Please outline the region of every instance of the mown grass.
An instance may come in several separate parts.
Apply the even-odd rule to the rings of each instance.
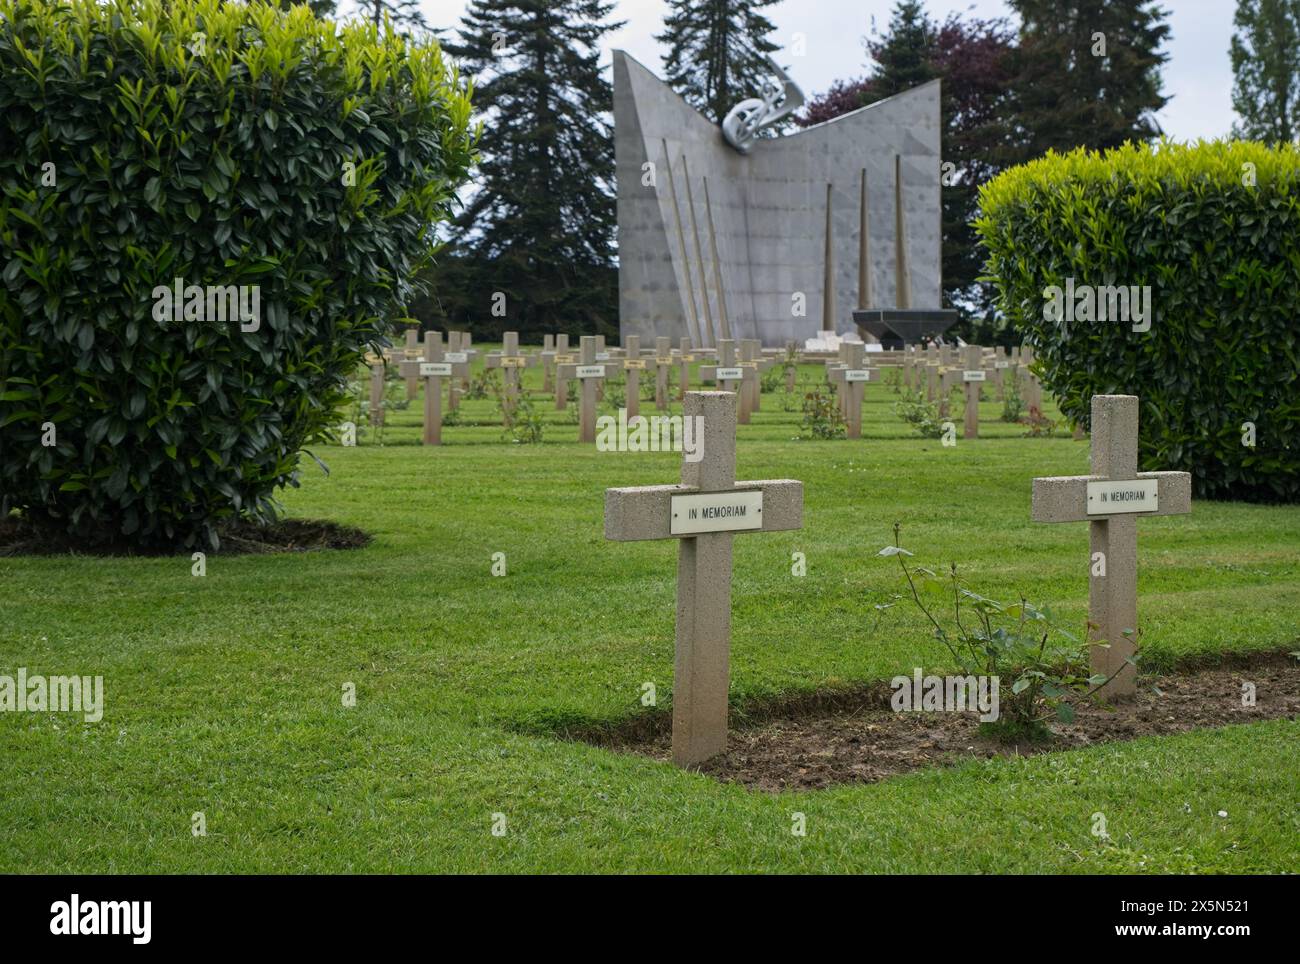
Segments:
[[[1300,870],[1300,721],[1277,721],[914,774],[875,785],[787,795],[760,795],[662,764],[545,736],[559,727],[622,720],[639,713],[642,682],[671,694],[676,544],[604,542],[601,517],[605,487],[677,481],[679,456],[600,453],[576,443],[576,426],[539,397],[548,424],[540,446],[505,443],[490,401],[471,401],[439,450],[418,445],[420,404],[390,412],[383,445],[317,449],[331,474],[305,464],[302,488],[285,494],[289,514],[359,525],[377,537],[366,550],[270,556],[209,556],[206,578],[192,577],[190,558],[0,558],[0,672],[103,674],[107,694],[104,721],[89,725],[68,714],[0,714],[0,872],[614,871],[1241,872]],[[872,609],[900,590],[898,571],[876,555],[897,520],[919,563],[958,563],[976,589],[999,599],[1022,593],[1080,627],[1087,607],[1087,526],[1029,523],[1031,477],[1087,472],[1087,442],[1022,437],[1023,429],[998,422],[999,403],[984,403],[980,439],[945,448],[914,433],[894,416],[888,387],[869,386],[864,441],[796,441],[798,413],[785,411],[778,392],[738,435],[738,476],[805,481],[805,529],[735,539],[732,682],[734,703],[944,666],[943,651],[909,608]],[[1140,582],[1144,659],[1153,666],[1298,645],[1300,626],[1300,508],[1197,502],[1191,515],[1140,522]],[[1110,839],[1091,835],[1096,812],[1106,814]],[[793,812],[807,814],[807,837],[791,835]],[[807,576],[790,574],[794,551],[807,555]],[[193,813],[206,815],[207,837],[191,835]],[[356,684],[356,708],[342,706],[343,684]],[[507,834],[492,836],[493,813],[506,814]],[[505,554],[507,576],[490,575],[496,552]]]

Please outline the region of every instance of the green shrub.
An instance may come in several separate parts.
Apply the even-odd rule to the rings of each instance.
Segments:
[[[1125,147],[1103,155],[1081,151],[1044,158],[1001,174],[982,188],[979,233],[986,249],[988,277],[997,284],[1002,309],[1036,350],[1036,368],[1070,422],[1088,424],[1092,394],[1123,393],[1141,397],[1141,467],[1190,471],[1199,496],[1292,501],[1300,498],[1300,166],[1300,147],[1233,142]],[[1150,331],[1113,321],[1057,321],[1045,308],[1045,288],[1065,286],[1071,277],[1076,285],[1151,286]],[[1242,444],[1253,423],[1255,445]]]
[[[1089,671],[1088,648],[1093,645],[1109,647],[1110,641],[1092,638],[1090,629],[1082,640],[1060,627],[1047,610],[1040,610],[1021,596],[1016,604],[1001,603],[971,590],[961,582],[955,562],[945,577],[928,568],[908,565],[906,559],[914,554],[901,547],[901,526],[894,524],[894,543],[877,552],[879,557],[896,557],[908,589],[907,595],[893,594],[889,603],[876,605],[878,612],[909,598],[932,626],[932,636],[944,645],[961,675],[982,675],[1000,680],[1000,718],[995,722],[982,724],[980,728],[1005,741],[1051,736],[1045,724],[1051,717],[1068,724],[1075,718],[1074,703],[1089,698],[1130,663],[1136,667],[1137,651],[1109,677]]]
[[[838,397],[834,394],[812,389],[803,396],[802,406],[801,439],[838,439],[846,437],[847,427],[839,407]]]
[[[168,547],[218,544],[221,527],[242,517],[265,522],[275,515],[277,489],[295,484],[302,447],[328,437],[347,395],[347,382],[367,346],[380,348],[414,292],[410,280],[431,255],[432,229],[446,217],[473,158],[468,91],[435,43],[424,47],[365,24],[337,27],[298,7],[145,0],[0,0],[0,373],[0,513],[17,506],[36,522],[64,530],[81,543]],[[249,314],[230,321],[216,288],[239,294]],[[183,278],[184,312],[171,316],[166,292]],[[58,444],[41,444],[49,423]]]

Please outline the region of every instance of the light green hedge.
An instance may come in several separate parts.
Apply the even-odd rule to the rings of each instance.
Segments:
[[[1079,151],[1063,156],[1053,154],[1007,171],[984,186],[977,229],[987,252],[987,274],[998,288],[1002,309],[1035,349],[1042,377],[1068,417],[1086,423],[1092,394],[1133,393],[1141,398],[1141,461],[1144,468],[1190,470],[1200,496],[1293,501],[1300,497],[1300,152],[1294,144],[1276,148],[1248,142],[1127,146],[1104,155]],[[1066,288],[1070,278],[1076,286],[1150,286],[1150,330],[1135,322],[1061,320],[1047,307],[1046,288]],[[1086,290],[1076,289],[1076,307],[1086,308]]]

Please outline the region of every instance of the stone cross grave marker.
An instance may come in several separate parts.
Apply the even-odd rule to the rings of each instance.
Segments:
[[[606,377],[606,366],[602,363],[596,363],[597,341],[595,336],[582,336],[580,342],[580,354],[577,362],[558,365],[557,377],[563,385],[570,379],[579,379],[581,386],[579,401],[579,442],[595,442],[596,430],[597,385]]]
[[[730,392],[689,392],[684,403],[684,418],[702,417],[701,460],[682,463],[681,484],[607,489],[605,499],[605,538],[616,542],[679,538],[672,742],[674,764],[684,767],[694,766],[725,750],[727,742],[732,554],[732,535],[745,532],[790,530],[802,528],[803,483],[792,480],[735,481],[736,399]]]
[[[1136,692],[1136,668],[1127,662],[1134,652],[1137,633],[1137,520],[1140,516],[1182,514],[1191,512],[1191,475],[1184,472],[1137,472],[1139,398],[1125,395],[1093,395],[1091,402],[1091,476],[1034,478],[1031,517],[1035,522],[1090,522],[1091,549],[1089,618],[1096,639],[1108,642],[1109,648],[1094,646],[1090,654],[1093,672],[1115,678],[1098,692],[1105,696],[1124,696]]]
[[[561,366],[575,364],[578,360],[578,355],[570,354],[569,345],[569,339],[567,333],[559,333],[555,335],[554,374],[554,386],[555,408],[558,412],[567,408],[568,379],[561,376]]]
[[[746,370],[742,385],[742,421],[747,423],[752,413],[759,411],[761,407],[761,376],[766,366],[762,357],[762,342],[757,339],[743,339],[740,343],[740,365]]]
[[[386,362],[382,355],[370,356],[369,423],[376,428],[384,425],[385,374]]]
[[[403,364],[399,367],[401,372],[405,377],[405,385],[406,397],[408,401],[414,399],[419,390],[418,373],[412,375],[409,368],[404,364],[407,360],[414,358],[418,351],[419,347],[418,341],[420,336],[418,329],[410,328],[405,331],[405,343],[402,358]]]
[[[448,411],[458,411],[463,389],[467,388],[470,375],[470,363],[476,352],[470,349],[470,337],[468,333],[448,329],[446,337],[447,341],[442,360],[453,365],[453,377],[449,383],[448,396]]]
[[[688,390],[689,382],[690,366],[694,359],[690,337],[682,337],[679,342],[680,382],[678,388],[678,400],[683,401]]]
[[[640,373],[647,365],[640,355],[640,338],[636,335],[628,335],[624,340],[624,357],[622,364],[625,374],[625,407],[628,420],[639,415]]]
[[[543,393],[552,393],[554,389],[554,374],[555,334],[545,334],[543,338],[543,345],[540,357],[543,370]]]
[[[442,424],[441,386],[443,378],[451,378],[455,373],[453,364],[445,361],[441,332],[425,331],[424,336],[424,360],[417,363],[419,376],[424,380],[424,414],[423,445],[440,445]]]
[[[490,353],[487,358],[487,367],[503,369],[504,375],[504,388],[502,405],[505,419],[508,421],[516,406],[521,386],[521,374],[523,369],[536,366],[538,361],[537,357],[524,355],[519,351],[518,332],[505,332],[503,336],[503,350],[499,353]]]
[[[964,417],[964,438],[973,439],[978,437],[978,409],[982,386],[986,379],[986,373],[982,366],[982,348],[969,344],[964,351],[964,367],[961,374],[965,394]]]
[[[655,405],[658,410],[666,410],[668,406],[668,377],[673,361],[671,349],[671,339],[667,337],[657,337],[655,341],[655,366],[656,370],[655,393]]]
[[[713,365],[701,365],[700,376],[703,381],[713,380],[719,390],[735,394],[737,383],[743,385],[746,379],[756,374],[755,369],[748,369],[737,363],[735,341],[731,339],[719,339],[717,343],[717,363]],[[738,421],[746,425],[750,419],[743,392],[737,396],[738,406]]]
[[[842,406],[846,422],[846,437],[853,439],[861,438],[862,424],[862,409],[865,393],[865,384],[872,378],[872,370],[865,365],[865,344],[856,343],[845,343],[844,362],[842,366],[836,366],[830,369],[829,376],[842,394],[843,399]]]

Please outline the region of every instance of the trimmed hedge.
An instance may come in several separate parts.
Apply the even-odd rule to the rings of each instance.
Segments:
[[[1141,467],[1191,471],[1198,496],[1293,502],[1300,496],[1300,152],[1294,144],[1273,148],[1250,142],[1215,142],[1186,146],[1167,143],[1126,146],[1103,155],[1082,150],[1063,156],[1050,153],[1036,161],[1007,171],[983,186],[977,228],[987,252],[987,278],[997,284],[1001,308],[1035,349],[1037,370],[1069,419],[1086,424],[1093,393],[1135,394],[1141,398]],[[1150,286],[1152,315],[1149,332],[1115,321],[1059,321],[1045,306],[1048,286],[1066,287],[1068,278],[1077,286]],[[1254,447],[1244,445],[1248,422],[1254,424]]]
[[[330,436],[348,382],[367,346],[378,347],[415,292],[411,279],[431,259],[434,227],[447,216],[474,157],[469,92],[436,44],[420,45],[362,23],[339,26],[315,19],[306,7],[126,0],[0,0],[0,466],[0,516],[14,508],[88,546],[105,543],[144,547],[216,547],[222,525],[240,517],[267,522],[276,515],[275,491],[296,483],[302,447]],[[179,278],[203,291],[181,289],[183,308],[173,317],[163,297]],[[241,286],[246,320],[221,319],[220,308],[238,309]]]

